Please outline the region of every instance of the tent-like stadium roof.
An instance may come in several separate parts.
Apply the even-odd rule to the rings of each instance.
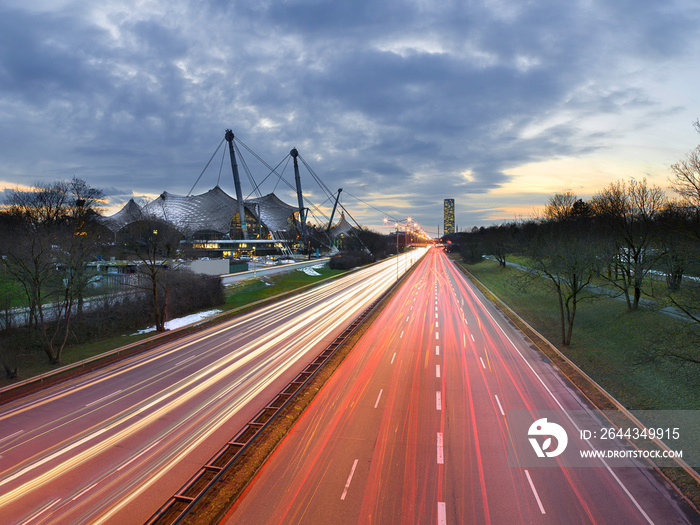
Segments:
[[[238,212],[238,201],[217,186],[201,195],[181,196],[164,192],[157,198],[141,207],[132,199],[118,212],[111,216],[102,218],[102,223],[111,230],[115,232],[136,221],[151,217],[168,221],[181,231],[188,233],[211,231],[223,234],[230,233],[232,219]],[[262,197],[245,201],[244,205],[247,211],[259,219],[268,230],[275,232],[286,230],[289,217],[298,210],[284,202],[272,193]]]

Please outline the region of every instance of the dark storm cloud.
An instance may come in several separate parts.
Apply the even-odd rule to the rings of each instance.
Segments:
[[[579,119],[636,112],[640,117],[668,112],[645,87],[607,79],[630,61],[640,71],[682,55],[697,35],[697,9],[681,3],[633,2],[373,2],[306,1],[154,3],[139,8],[128,3],[77,3],[57,13],[8,10],[0,13],[0,132],[5,148],[0,180],[16,183],[39,178],[82,176],[95,186],[109,187],[116,202],[135,193],[187,192],[228,127],[273,166],[295,145],[329,187],[366,194],[404,195],[408,206],[440,215],[443,198],[484,194],[510,180],[505,171],[530,162],[594,151],[617,134],[614,129],[585,129]],[[219,156],[205,179],[213,186],[220,163]],[[269,170],[250,160],[254,176],[266,176]]]

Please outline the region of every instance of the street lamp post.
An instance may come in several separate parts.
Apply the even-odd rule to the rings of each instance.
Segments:
[[[398,282],[400,272],[399,249],[399,230],[400,222],[406,222],[406,239],[408,239],[410,223],[414,221],[410,216],[406,219],[401,221],[395,220],[396,236],[396,247],[397,255],[396,253],[397,261],[397,280]],[[383,221],[387,225],[389,221],[388,218],[384,218]],[[408,263],[405,258],[405,263],[406,271],[408,268]],[[408,244],[406,240],[406,247]]]

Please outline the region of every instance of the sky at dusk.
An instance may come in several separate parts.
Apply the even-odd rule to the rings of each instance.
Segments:
[[[464,0],[448,1],[328,0],[182,1],[0,0],[0,189],[76,176],[107,193],[111,214],[130,198],[152,198],[164,192],[187,195],[229,128],[248,147],[292,182],[292,165],[282,162],[294,146],[331,191],[343,188],[343,203],[359,223],[390,232],[381,219],[412,217],[433,236],[442,220],[443,198],[455,198],[458,228],[492,224],[532,215],[556,191],[570,190],[585,199],[612,182],[633,177],[667,188],[671,165],[700,143],[692,124],[700,115],[700,4],[695,0]],[[291,189],[243,147],[243,160],[264,193],[274,191],[288,203],[297,204]],[[217,185],[235,197],[230,165],[221,148],[193,190],[200,194]],[[302,165],[302,184],[310,202],[328,212],[332,203]],[[253,193],[252,185],[242,170],[244,197]]]

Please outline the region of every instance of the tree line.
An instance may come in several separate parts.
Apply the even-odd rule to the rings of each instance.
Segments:
[[[145,216],[116,235],[104,227],[97,218],[105,200],[104,193],[78,178],[47,183],[37,183],[31,188],[6,190],[3,209],[0,213],[0,265],[2,321],[0,332],[0,359],[8,377],[17,377],[20,355],[42,349],[51,364],[60,364],[65,346],[120,334],[153,322],[159,331],[165,330],[165,319],[224,302],[223,289],[219,278],[197,276],[180,268],[182,235],[171,225],[154,217]],[[128,261],[129,274],[121,276],[124,284],[118,292],[98,287],[102,276],[90,264],[111,257]]]
[[[549,198],[540,217],[487,227],[473,228],[470,232],[455,234],[451,240],[467,263],[477,263],[486,255],[505,267],[513,255],[521,256],[527,267],[527,274],[546,279],[558,303],[560,342],[564,347],[571,344],[577,309],[584,298],[591,298],[594,285],[599,296],[601,288],[623,298],[630,313],[639,309],[648,287],[664,288],[663,305],[670,305],[683,313],[687,322],[682,345],[668,343],[660,353],[661,357],[700,366],[700,208],[700,145],[672,166],[670,183],[675,195],[670,197],[658,186],[651,184],[645,179],[618,180],[599,190],[587,201],[569,191],[559,192]],[[695,121],[695,128],[700,134],[700,122]]]

